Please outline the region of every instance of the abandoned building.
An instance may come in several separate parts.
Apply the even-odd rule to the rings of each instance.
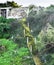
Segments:
[[[0,9],[0,16],[2,16],[6,18],[22,18],[27,16],[26,11],[27,13],[28,8],[26,7],[17,8],[7,7],[3,7],[1,8]]]

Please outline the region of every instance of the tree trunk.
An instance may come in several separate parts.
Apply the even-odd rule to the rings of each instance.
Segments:
[[[43,65],[43,64],[40,59],[37,55],[34,55],[32,56],[35,63],[35,65]]]
[[[38,65],[43,65],[43,63],[42,63],[40,58],[39,58],[36,46],[34,39],[34,38],[31,34],[31,32],[29,26],[26,25],[23,21],[23,19],[21,23],[22,25],[25,30],[25,35],[24,35],[27,39],[27,45],[31,53],[35,64]]]

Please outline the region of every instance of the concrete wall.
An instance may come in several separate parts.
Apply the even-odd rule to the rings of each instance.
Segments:
[[[27,16],[27,13],[26,13],[28,9],[29,8],[12,8],[11,11],[9,9],[8,15],[9,13],[8,18],[22,18]]]

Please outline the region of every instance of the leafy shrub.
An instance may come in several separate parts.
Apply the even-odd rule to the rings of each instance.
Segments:
[[[10,63],[13,58],[13,56],[12,56],[14,52],[16,47],[17,47],[15,43],[12,42],[14,41],[10,41],[5,39],[0,39],[0,65],[10,65]],[[5,51],[4,49],[5,47]],[[1,53],[1,51],[2,51],[2,52]]]
[[[28,65],[32,64],[31,65],[32,65],[33,61],[30,57],[30,53],[29,54],[28,48],[23,47],[19,48],[18,49],[18,45],[16,44],[12,41],[11,41],[4,39],[0,39],[0,65],[27,65],[28,62]],[[28,57],[29,55],[29,58],[26,57]],[[31,62],[32,60],[32,63]]]
[[[53,52],[54,48],[54,27],[53,27],[48,23],[43,30],[42,29],[38,36],[37,41],[37,45],[40,55],[40,56],[42,60],[43,62],[44,60],[44,65],[53,65],[54,63],[54,50]]]
[[[3,17],[0,17],[0,38],[9,38],[10,36],[10,22],[13,22],[15,20],[13,19],[7,19]]]

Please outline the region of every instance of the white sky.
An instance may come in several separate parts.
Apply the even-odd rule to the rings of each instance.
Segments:
[[[43,6],[46,7],[50,5],[50,4],[54,4],[54,0],[0,0],[0,4],[2,2],[10,1],[14,1],[19,4],[25,6],[30,6],[28,5],[32,4],[39,6]]]

